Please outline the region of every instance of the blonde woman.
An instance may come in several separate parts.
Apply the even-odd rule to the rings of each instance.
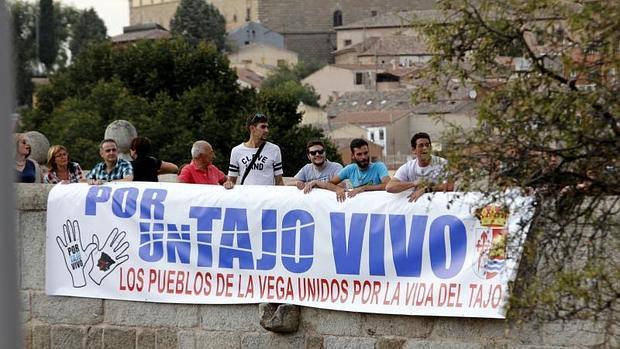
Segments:
[[[81,167],[78,163],[69,161],[69,155],[67,149],[61,145],[53,145],[48,149],[47,164],[49,170],[48,174],[44,177],[45,183],[55,184],[60,183],[66,184],[69,183],[77,183],[84,180]]]
[[[16,147],[15,150],[15,163],[14,167],[15,171],[15,181],[19,183],[42,183],[42,177],[41,170],[37,162],[27,158],[31,155],[31,147],[23,133],[16,133],[14,137]]]

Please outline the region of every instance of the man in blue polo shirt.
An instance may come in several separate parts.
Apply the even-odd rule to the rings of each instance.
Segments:
[[[105,139],[100,143],[99,150],[100,155],[104,161],[97,164],[87,175],[88,183],[98,185],[106,182],[119,181],[133,181],[133,169],[131,163],[128,161],[118,158],[118,150],[117,143],[112,139]]]
[[[368,143],[364,139],[356,138],[351,141],[350,146],[353,163],[345,167],[327,183],[316,186],[335,191],[339,202],[343,202],[347,196],[351,198],[364,191],[383,191],[390,179],[386,166],[381,162],[370,162],[370,157]],[[353,189],[348,192],[337,184],[347,179],[350,181]]]

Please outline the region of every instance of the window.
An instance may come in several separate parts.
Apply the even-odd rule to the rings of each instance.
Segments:
[[[278,59],[277,62],[277,66],[284,66],[286,65],[286,61],[282,59]]]
[[[237,21],[237,16],[235,13],[233,16],[233,22],[236,23]]]
[[[344,46],[348,46],[352,44],[352,40],[351,39],[347,39],[345,40],[344,41]]]
[[[333,14],[333,27],[342,26],[343,22],[342,12],[340,10],[336,10]]]
[[[356,73],[355,74],[355,85],[359,85],[363,84],[363,73],[359,72],[358,72]]]
[[[243,58],[242,63],[247,64],[251,64],[252,62],[253,61],[248,59],[244,59]]]
[[[382,129],[380,130],[379,131],[379,140],[382,141],[384,140],[384,130]]]
[[[377,11],[376,10],[372,10],[371,12],[371,16],[373,17],[377,15]]]
[[[245,21],[248,22],[251,20],[251,10],[250,8],[246,8],[246,16]]]

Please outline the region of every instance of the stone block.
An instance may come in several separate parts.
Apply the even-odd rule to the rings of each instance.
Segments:
[[[103,339],[103,349],[115,349],[120,348],[127,349],[131,349],[136,347],[136,329],[114,328],[104,328]]]
[[[23,324],[31,320],[31,309],[30,296],[30,292],[26,291],[21,291],[19,296],[20,298],[20,313],[21,323]]]
[[[105,302],[105,322],[112,325],[138,326],[153,327],[164,327],[168,326],[179,327],[193,327],[197,326],[199,322],[198,313],[198,306],[194,305],[169,304],[142,302],[120,301],[110,300]]]
[[[50,326],[44,325],[34,325],[32,331],[32,338],[33,348],[40,349],[46,349],[51,348],[51,335]]]
[[[362,313],[336,311],[312,308],[302,307],[301,312],[302,328],[306,330],[303,332],[314,332],[318,334],[346,336],[358,336],[362,335]]]
[[[178,336],[177,332],[173,329],[161,329],[157,330],[157,334],[156,338],[157,348],[160,349],[174,349],[178,348]]]
[[[486,349],[485,345],[476,342],[454,341],[437,339],[435,340],[409,340],[404,344],[403,349],[443,349],[447,348],[454,349]]]
[[[380,337],[382,338],[378,338],[375,347],[375,349],[402,349],[406,340],[405,338],[397,337]]]
[[[17,210],[24,211],[42,211],[47,209],[47,200],[49,193],[54,186],[55,185],[43,184],[14,183],[15,193],[15,206]]]
[[[538,345],[522,344],[524,345],[519,344],[515,345],[516,344],[509,344],[502,348],[511,349],[566,349],[568,348],[564,346],[548,345]],[[611,347],[614,348],[616,347]]]
[[[304,338],[293,334],[286,335],[271,333],[263,333],[259,334],[247,334],[242,337],[241,342],[241,348],[248,349],[257,348],[255,349],[270,348],[277,348],[281,349],[290,348],[301,348],[304,344]]]
[[[178,348],[181,349],[195,349],[196,347],[196,335],[194,330],[181,330],[178,334]]]
[[[41,292],[32,292],[32,316],[40,321],[52,324],[67,324],[90,325],[101,323],[103,316],[103,301],[99,299],[72,297],[52,296],[48,296]]]
[[[195,339],[196,349],[241,349],[241,341],[242,335],[241,333],[218,331],[201,331],[197,333]]]
[[[448,341],[453,340],[473,339],[482,337],[488,339],[500,339],[504,337],[506,325],[505,320],[467,318],[437,318],[429,338]]]
[[[22,251],[20,251],[21,275],[21,288],[26,289],[43,290],[45,286],[45,253],[46,231],[46,211],[33,211],[31,212],[23,212],[20,216],[21,221],[18,226],[18,231],[22,236]]]
[[[81,348],[83,339],[85,334],[85,330],[81,327],[75,326],[53,326],[51,330],[51,349]]]
[[[34,348],[33,343],[32,330],[32,326],[28,324],[23,324],[21,328],[21,347],[25,349],[30,349]]]
[[[327,349],[375,349],[376,340],[375,338],[363,337],[352,337],[330,336],[324,336],[324,348]]]
[[[157,334],[155,330],[147,329],[137,329],[137,340],[136,349],[148,349],[156,347],[157,337],[156,339]]]
[[[568,322],[555,322],[542,324],[541,330],[544,344],[548,345],[571,346],[578,346],[593,347],[601,345],[606,342],[605,329],[606,324],[603,322],[598,322],[583,320],[577,320]]]
[[[258,305],[254,304],[232,305],[205,305],[201,306],[200,311],[202,321],[201,326],[203,329],[211,331],[233,331],[256,332],[264,331],[259,324],[260,320],[259,316]]]
[[[267,330],[278,333],[289,333],[296,332],[299,326],[300,307],[296,305],[290,304],[261,303],[259,306],[260,322],[261,326]]]
[[[412,338],[424,338],[428,337],[432,330],[435,319],[428,317],[419,317],[392,315],[371,314],[362,314],[363,326],[363,331],[369,335],[375,336],[398,336]]]
[[[85,348],[88,349],[103,349],[103,328],[99,327],[89,327],[86,329]]]
[[[322,336],[314,335],[306,335],[304,347],[306,349],[322,349],[324,348],[323,343],[323,338]]]

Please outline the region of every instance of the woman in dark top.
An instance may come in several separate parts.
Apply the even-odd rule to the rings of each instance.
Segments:
[[[133,170],[133,181],[145,181],[158,182],[158,174],[177,173],[178,167],[174,164],[160,160],[150,155],[151,149],[151,141],[146,137],[137,137],[132,140],[130,148],[130,153],[133,160],[132,162]]]
[[[42,178],[41,171],[39,166],[36,162],[28,158],[31,152],[31,148],[23,133],[17,133],[14,137],[16,143],[15,162],[14,168],[15,170],[15,181],[21,183],[42,183]]]

